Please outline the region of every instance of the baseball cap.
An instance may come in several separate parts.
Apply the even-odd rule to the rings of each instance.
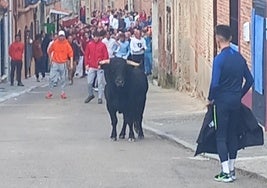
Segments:
[[[61,29],[58,33],[58,36],[63,36],[61,35],[65,36],[65,32],[62,30]]]

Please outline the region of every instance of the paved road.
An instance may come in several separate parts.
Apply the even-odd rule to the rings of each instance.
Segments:
[[[53,100],[43,99],[47,88],[38,88],[17,98],[12,99],[0,104],[0,117],[1,121],[0,130],[0,187],[29,188],[103,188],[182,188],[186,187],[199,188],[229,187],[256,188],[266,187],[267,183],[261,180],[238,174],[239,179],[233,184],[227,185],[215,182],[211,179],[218,171],[218,162],[197,158],[192,158],[193,153],[183,148],[151,135],[147,133],[145,140],[132,143],[122,140],[112,143],[109,138],[111,128],[105,106],[96,104],[96,100],[89,104],[84,104],[83,101],[86,96],[85,80],[78,80],[67,92],[69,99],[61,100],[57,94]]]

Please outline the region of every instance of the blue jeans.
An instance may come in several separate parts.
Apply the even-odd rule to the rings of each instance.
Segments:
[[[144,61],[145,73],[147,74],[151,74],[152,72],[152,53],[150,52],[145,52],[144,57]]]
[[[93,94],[93,85],[95,77],[96,76],[97,76],[98,90],[98,98],[101,99],[103,98],[104,92],[104,83],[105,85],[104,76],[104,70],[102,69],[89,68],[88,72],[87,73],[88,88],[88,92],[89,96],[92,96]]]
[[[53,89],[54,85],[58,80],[60,77],[61,89],[63,93],[66,85],[67,68],[66,63],[60,63],[52,62],[50,69],[49,85],[50,91]]]

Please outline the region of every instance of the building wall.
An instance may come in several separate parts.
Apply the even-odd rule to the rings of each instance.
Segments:
[[[61,0],[61,6],[64,10],[68,10],[72,11],[74,15],[77,15],[79,12],[80,4],[80,0]]]
[[[230,23],[230,5],[229,0],[217,0],[217,24],[224,24],[229,25]]]
[[[31,23],[34,24],[33,14],[33,10],[32,9],[22,14],[18,17],[17,27],[18,31],[17,29],[18,33],[20,30],[21,34],[21,41],[23,42],[25,41],[24,36],[25,28],[27,25],[27,29],[30,29]],[[22,78],[25,78],[25,73],[24,75],[25,69],[25,62],[23,63],[22,72]],[[32,69],[31,67],[31,75],[34,75],[34,64],[32,61],[31,65]],[[24,62],[24,57],[23,60]]]
[[[165,3],[158,1],[158,9],[159,19],[162,18],[162,23],[163,31],[160,33],[160,22],[159,25],[159,44],[158,48],[159,56],[159,80],[159,84],[164,87],[174,87],[180,90],[190,91],[194,96],[207,97],[211,72],[211,63],[213,58],[214,40],[213,1],[209,0],[198,1],[190,0],[180,0],[174,1],[165,1]],[[167,11],[170,7],[171,16],[170,20],[172,29],[168,32],[168,15]],[[171,42],[166,42],[171,35]]]
[[[159,7],[158,2],[157,0],[153,0],[152,11],[152,21],[153,19],[152,26],[153,30],[152,35],[153,41],[152,39],[152,44],[153,52],[152,50],[153,60],[153,77],[157,79],[158,79],[158,75],[159,59],[159,24]]]
[[[243,38],[244,36],[244,31],[243,27],[244,23],[248,22],[251,23],[251,17],[252,5],[252,0],[239,0],[239,45],[239,49],[242,55],[245,57],[247,61],[249,66],[251,67],[251,46],[250,42],[245,42]],[[230,23],[230,7],[229,0],[217,0],[217,24],[225,24],[229,25]]]
[[[91,0],[91,10],[102,10],[103,7],[104,11],[107,7],[107,6],[111,6],[111,8],[118,9],[124,9],[126,4],[128,4],[128,0]],[[149,13],[151,8],[152,8],[152,0],[133,0],[133,4],[135,11],[141,12],[139,11],[145,10],[147,14]]]
[[[244,56],[247,61],[248,65],[251,67],[251,43],[249,42],[245,42],[244,39],[244,32],[243,27],[244,23],[248,22],[251,23],[251,14],[253,6],[252,1],[253,0],[243,0],[241,1],[240,2],[240,19],[239,17],[240,25],[239,23],[240,30],[239,28],[240,34],[239,32],[240,50],[241,54]]]
[[[148,15],[150,11],[150,10],[152,7],[152,0],[134,0],[134,7],[135,11],[140,12],[144,10]]]

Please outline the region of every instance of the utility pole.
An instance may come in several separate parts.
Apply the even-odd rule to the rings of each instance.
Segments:
[[[5,65],[5,71],[4,71],[7,76],[7,79],[10,80],[10,62],[9,64],[10,60],[8,53],[8,50],[9,46],[12,42],[13,38],[13,0],[9,0],[9,9],[7,13],[4,18],[4,32],[7,37],[4,38],[4,42],[5,46],[4,49],[5,49],[4,53],[5,55],[4,59]]]

